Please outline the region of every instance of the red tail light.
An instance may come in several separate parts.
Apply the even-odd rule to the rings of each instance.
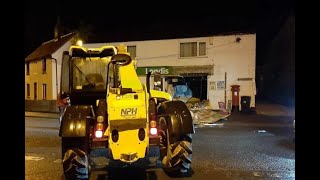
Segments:
[[[150,130],[150,134],[154,136],[158,134],[157,129],[157,117],[155,103],[154,101],[150,101],[149,117],[149,124]]]
[[[97,138],[101,138],[103,135],[103,127],[104,129],[103,123],[97,123],[96,125],[95,134],[96,139]]]
[[[150,134],[153,135],[157,135],[158,131],[157,133],[157,123],[155,117],[156,119],[156,116],[152,116],[155,118],[153,119],[149,119],[150,121]]]
[[[96,130],[103,130],[103,123],[97,123],[96,126]]]
[[[150,126],[151,128],[155,128],[157,125],[155,120],[151,120],[150,122]]]
[[[153,135],[157,135],[157,128],[152,127],[154,128],[150,128],[150,134]]]
[[[102,130],[96,130],[95,133],[95,137],[100,138],[101,138],[103,134]]]

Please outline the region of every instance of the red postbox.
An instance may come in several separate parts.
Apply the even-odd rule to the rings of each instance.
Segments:
[[[238,112],[239,110],[239,96],[240,86],[238,85],[233,85],[231,86],[232,96],[232,111],[234,111]]]

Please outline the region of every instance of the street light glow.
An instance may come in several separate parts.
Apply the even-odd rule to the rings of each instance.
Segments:
[[[79,46],[82,46],[83,45],[83,41],[81,40],[79,40],[75,43]]]

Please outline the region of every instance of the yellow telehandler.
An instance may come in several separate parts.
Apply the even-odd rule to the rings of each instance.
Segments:
[[[91,151],[100,148],[106,148],[111,161],[120,161],[124,163],[133,163],[147,156],[149,152],[150,146],[158,146],[163,169],[168,173],[189,174],[191,165],[192,153],[192,136],[194,128],[190,112],[185,104],[181,101],[173,100],[169,93],[150,89],[151,72],[147,74],[146,83],[141,83],[136,73],[135,64],[136,60],[131,58],[126,46],[122,44],[118,46],[103,46],[99,48],[86,48],[79,46],[71,46],[70,50],[64,52],[62,62],[60,92],[69,93],[71,105],[63,112],[59,133],[61,140],[62,158],[64,174],[69,179],[89,179],[91,168],[89,161]]]

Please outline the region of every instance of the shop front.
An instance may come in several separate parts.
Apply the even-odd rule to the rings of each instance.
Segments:
[[[208,76],[213,75],[213,66],[207,65],[209,66],[168,66],[146,67],[137,67],[136,71],[138,75],[141,82],[146,84],[146,75],[149,71],[152,74],[157,73],[162,76],[161,81],[161,85],[158,89],[165,91],[169,93],[174,97],[180,97],[185,95],[187,98],[192,97],[197,98],[201,100],[208,100],[208,91],[207,93],[208,87]],[[150,84],[155,84],[151,78]],[[158,86],[153,86],[150,88],[154,89]],[[186,92],[183,92],[179,93],[179,90]]]

